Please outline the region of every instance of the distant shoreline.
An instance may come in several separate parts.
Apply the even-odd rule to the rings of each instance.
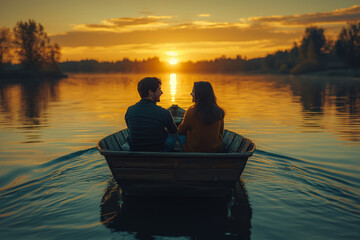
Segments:
[[[239,72],[239,74],[256,74],[260,75],[263,74],[280,75],[299,76],[322,76],[337,77],[335,76],[343,77],[347,77],[360,78],[360,69],[356,70],[352,69],[328,69],[324,70],[320,70],[312,72],[304,73],[300,74],[282,73],[271,72],[267,71],[263,71],[243,72]]]
[[[337,69],[331,70],[333,69],[327,69],[329,70],[325,70],[311,73],[307,74],[302,74],[305,75],[322,76],[340,76],[349,77],[360,78],[360,70],[341,69]]]
[[[267,71],[261,71],[263,70],[255,71],[246,71],[240,72],[242,71],[234,72],[203,72],[169,71],[162,71],[158,72],[152,71],[143,71],[145,72],[137,71],[63,71],[67,74],[141,74],[156,74],[171,73],[194,74],[223,74],[228,75],[226,74],[235,75],[276,75],[287,76],[285,75],[292,76],[330,76],[349,77],[360,78],[360,70],[342,69],[329,69],[313,72],[299,74],[282,73]]]
[[[343,77],[346,77],[360,79],[360,70],[348,69],[329,69],[300,74],[282,73],[261,70],[255,71],[221,72],[207,72],[165,71],[153,71],[149,72],[135,71],[75,71],[53,72],[42,72],[36,71],[22,70],[16,69],[18,70],[12,70],[0,71],[0,83],[10,83],[33,82],[37,82],[53,80],[59,80],[64,78],[68,78],[68,74],[135,74],[155,74],[172,73],[174,72],[186,74],[218,74],[245,75],[260,75],[301,76]]]
[[[32,70],[13,69],[9,70],[4,70],[0,71],[0,82],[16,82],[39,81],[67,78],[68,76],[65,74],[59,71],[34,71]]]

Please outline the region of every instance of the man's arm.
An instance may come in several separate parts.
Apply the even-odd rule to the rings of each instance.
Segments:
[[[167,122],[166,127],[169,132],[169,133],[173,134],[177,133],[177,128],[173,118],[170,112],[168,110],[168,118]]]

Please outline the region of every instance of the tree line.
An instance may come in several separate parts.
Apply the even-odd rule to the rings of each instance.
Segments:
[[[332,40],[325,35],[325,29],[314,26],[306,28],[299,46],[295,43],[292,49],[283,51],[277,51],[276,53],[267,55],[266,57],[258,62],[260,68],[271,71],[281,73],[287,73],[298,74],[318,71],[322,70],[346,68],[359,69],[360,67],[360,22],[355,22],[351,23],[348,23],[347,26],[343,27],[336,41]]]
[[[263,58],[247,59],[239,55],[234,58],[228,58],[224,56],[210,60],[179,62],[176,67],[160,61],[158,57],[150,58],[141,61],[137,60],[132,61],[127,58],[113,62],[99,62],[95,60],[70,61],[61,63],[60,66],[63,71],[70,72],[166,72],[174,68],[178,71],[197,73],[230,73],[249,72],[295,74],[301,74],[332,69],[346,69],[351,68],[356,69],[360,69],[360,21],[347,24],[341,31],[336,41],[332,40],[325,35],[325,29],[316,26],[312,26],[305,29],[305,32],[300,43],[295,43],[291,49],[285,50],[280,50]]]
[[[48,36],[43,27],[40,23],[36,23],[34,20],[28,19],[30,20],[17,22],[15,27],[12,29],[5,27],[0,28],[0,69],[1,73],[15,74],[20,72],[22,75],[32,73],[36,73],[46,75],[59,74],[60,70],[58,64],[60,60],[61,53],[60,52],[60,48],[58,44],[51,44]],[[20,67],[12,64],[13,60],[20,62]]]
[[[325,29],[317,26],[311,26],[306,28],[300,43],[295,43],[291,49],[277,51],[262,58],[248,59],[239,55],[234,58],[228,58],[224,56],[210,60],[180,62],[176,66],[172,66],[166,63],[160,61],[158,57],[149,58],[144,60],[131,60],[127,58],[117,61],[105,62],[89,59],[78,61],[66,61],[59,64],[60,56],[60,47],[56,44],[52,45],[42,25],[32,20],[18,22],[12,31],[7,28],[0,28],[0,72],[6,65],[11,66],[11,59],[15,56],[20,62],[23,69],[29,69],[46,72],[59,72],[59,69],[65,72],[163,72],[175,70],[177,71],[199,73],[230,73],[249,72],[272,73],[283,73],[300,74],[332,69],[360,69],[360,22],[352,22],[343,27],[335,41],[325,35]]]
[[[126,73],[139,72],[164,72],[169,70],[165,63],[160,61],[159,57],[153,57],[148,59],[140,60],[131,60],[128,58],[123,58],[122,60],[109,62],[105,61],[104,62],[100,62],[96,60],[91,59],[87,59],[79,61],[68,61],[60,63],[60,68],[65,72],[83,72],[87,73],[106,72],[122,72]]]

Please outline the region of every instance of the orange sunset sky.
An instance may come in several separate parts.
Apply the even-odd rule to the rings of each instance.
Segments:
[[[51,38],[52,43],[57,42],[62,48],[62,61],[70,60],[91,59],[102,61],[115,61],[127,57],[131,59],[142,59],[157,56],[163,61],[180,61],[209,59],[222,56],[233,57],[240,55],[250,58],[263,57],[268,53],[291,48],[294,42],[300,42],[306,27],[314,25],[327,29],[325,34],[336,39],[341,29],[348,21],[360,21],[360,2],[348,0],[304,0],[300,1],[288,0],[260,0],[254,1],[232,0],[200,0],[196,1],[148,0],[105,0],[101,1],[95,0],[80,1],[72,0],[53,1],[45,0],[0,0],[0,27],[14,27],[17,21],[22,20],[33,19],[42,24]]]

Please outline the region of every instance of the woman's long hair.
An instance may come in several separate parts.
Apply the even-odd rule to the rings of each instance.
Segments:
[[[224,118],[225,114],[224,110],[218,106],[216,102],[216,98],[211,84],[208,82],[203,81],[199,81],[194,83],[195,101],[195,113],[203,120],[205,124],[211,124]]]

